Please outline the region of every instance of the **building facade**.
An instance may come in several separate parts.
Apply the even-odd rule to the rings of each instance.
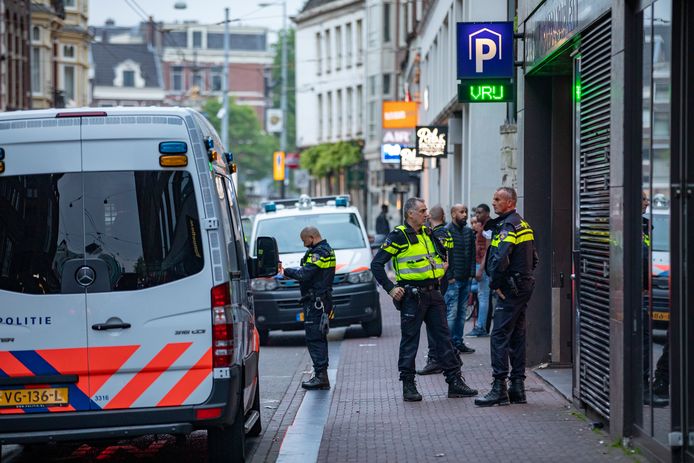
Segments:
[[[29,36],[31,4],[29,0],[0,0],[0,111],[27,109],[31,107],[30,83],[30,40]]]
[[[296,131],[297,147],[302,150],[319,144],[347,141],[363,144],[366,120],[364,115],[366,54],[365,4],[363,0],[312,0],[307,2],[301,12],[292,19],[296,25]],[[365,208],[363,180],[358,188],[350,190],[353,202],[363,212]],[[313,194],[328,194],[328,189],[319,181],[314,181]],[[365,166],[360,165],[351,170],[351,176],[358,175],[361,180],[365,177]],[[346,188],[344,178],[339,183]]]
[[[114,44],[103,41],[92,44],[91,51],[94,70],[94,77],[92,83],[92,105],[100,107],[123,106],[162,106],[165,98],[162,75],[159,61],[155,51],[146,44]]]
[[[67,107],[88,106],[90,102],[89,81],[90,66],[89,47],[92,38],[87,28],[88,14],[88,0],[34,0],[31,5],[31,89],[32,107],[38,109],[56,107]]]
[[[655,461],[694,462],[694,351],[691,338],[694,328],[693,286],[686,262],[691,262],[694,236],[691,232],[693,166],[693,151],[694,54],[694,4],[681,0],[622,2],[606,0],[521,0],[518,4],[518,31],[522,39],[518,76],[518,183],[527,220],[533,225],[541,259],[529,323],[529,358],[567,367],[573,379],[572,398],[592,416],[607,424],[614,438],[632,440]]]
[[[475,8],[461,0],[443,0],[434,2],[418,2],[402,5],[401,38],[412,37],[408,44],[408,53],[403,55],[403,72],[400,77],[399,98],[411,98],[419,103],[419,125],[431,125],[448,126],[448,156],[437,160],[425,160],[421,174],[421,195],[429,205],[440,204],[447,210],[455,203],[465,204],[471,209],[481,203],[490,204],[495,189],[503,183],[513,185],[513,178],[504,178],[502,174],[502,139],[499,135],[499,128],[509,126],[513,121],[508,118],[507,105],[498,103],[486,104],[459,103],[456,75],[456,22],[505,21],[507,17],[507,2],[495,0],[485,2],[485,9]]]

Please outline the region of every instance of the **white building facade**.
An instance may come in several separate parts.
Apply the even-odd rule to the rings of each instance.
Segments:
[[[297,26],[296,33],[296,141],[298,148],[305,148],[322,143],[364,139],[365,30],[364,25],[364,0],[339,0],[329,2],[312,2],[320,5],[304,10],[293,19]]]
[[[440,204],[446,210],[455,203],[463,203],[473,208],[481,203],[491,204],[493,192],[504,182],[515,187],[513,179],[509,177],[504,180],[504,173],[510,168],[504,154],[510,149],[500,134],[500,126],[508,127],[506,103],[458,103],[456,68],[456,22],[474,22],[507,21],[507,1],[489,0],[482,5],[460,0],[437,0],[424,6],[417,28],[417,38],[411,44],[406,68],[405,87],[415,97],[419,97],[419,125],[447,125],[449,130],[449,157],[436,161],[426,160],[421,175],[421,194],[430,206]],[[515,136],[511,136],[511,145],[515,145]]]

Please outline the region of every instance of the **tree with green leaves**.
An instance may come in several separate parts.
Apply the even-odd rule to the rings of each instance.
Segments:
[[[296,106],[295,89],[295,29],[291,28],[287,30],[287,103],[287,151],[292,152],[296,150],[296,127],[295,110]],[[275,53],[271,75],[272,81],[271,93],[273,108],[281,108],[281,54],[283,38],[281,36],[273,48]]]
[[[358,164],[362,159],[362,153],[360,145],[356,142],[346,141],[340,141],[335,143],[324,143],[310,147],[302,152],[301,161],[301,167],[309,171],[312,176],[319,178],[327,177],[329,189],[337,191],[338,188],[337,184],[333,185],[334,181],[336,182],[338,176],[348,168]]]
[[[232,98],[229,103],[229,125],[228,129],[229,139],[229,145],[227,149],[233,153],[235,162],[237,163],[240,182],[259,180],[272,175],[272,153],[278,149],[277,139],[263,131],[254,110],[248,106],[236,104]],[[201,110],[220,134],[221,120],[217,115],[222,106],[222,102],[215,99],[209,99]]]

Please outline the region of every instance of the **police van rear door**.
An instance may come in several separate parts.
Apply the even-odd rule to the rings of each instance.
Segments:
[[[212,284],[211,267],[203,252],[206,238],[201,231],[199,212],[203,210],[193,154],[186,126],[180,117],[110,115],[97,121],[85,119],[83,127],[84,213],[86,248],[90,256],[101,261],[101,279],[96,287],[87,291],[87,321],[90,352],[100,352],[89,358],[92,400],[102,409],[121,409],[199,404],[208,398],[212,389],[211,325],[212,321],[210,305]],[[181,141],[187,143],[189,160],[186,167],[164,168],[160,166],[160,142]]]
[[[0,179],[0,414],[47,413],[90,409],[85,299],[85,286],[93,276],[85,267],[85,250],[83,216],[83,181],[81,171],[80,118],[47,118],[0,121],[0,157],[5,167]]]

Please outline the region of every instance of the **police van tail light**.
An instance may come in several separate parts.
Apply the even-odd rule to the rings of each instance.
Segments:
[[[211,291],[211,298],[213,325],[212,329],[213,367],[218,368],[229,367],[232,363],[234,348],[233,329],[230,290],[228,282],[220,285],[213,287]]]

